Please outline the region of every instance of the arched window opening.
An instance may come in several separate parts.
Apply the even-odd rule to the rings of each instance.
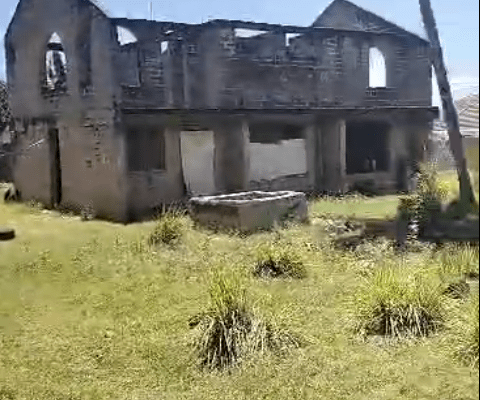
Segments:
[[[133,32],[126,28],[119,26],[117,26],[117,35],[118,41],[122,46],[127,44],[134,43],[138,41],[137,37],[133,34]]]
[[[369,51],[369,88],[387,87],[386,76],[386,65],[385,58],[382,52],[376,47],[372,47]]]
[[[55,94],[65,93],[67,88],[67,68],[66,57],[61,40],[58,34],[53,33],[47,45],[46,57],[45,61],[46,65],[45,87],[46,93]]]

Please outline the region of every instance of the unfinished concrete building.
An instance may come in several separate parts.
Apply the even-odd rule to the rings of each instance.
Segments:
[[[15,184],[23,199],[35,199],[50,205],[73,209],[91,208],[97,216],[122,221],[137,220],[160,205],[185,198],[190,194],[216,194],[257,189],[343,192],[362,182],[372,182],[381,190],[403,189],[408,166],[424,158],[430,123],[438,114],[432,103],[432,72],[429,42],[345,0],[334,0],[309,28],[218,19],[196,24],[110,18],[89,0],[20,0],[5,37],[7,69],[16,134],[14,145],[16,154],[12,161]]]

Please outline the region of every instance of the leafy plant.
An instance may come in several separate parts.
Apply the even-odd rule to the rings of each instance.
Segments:
[[[411,194],[400,198],[399,212],[402,219],[415,222],[418,226],[420,235],[423,230],[432,217],[440,213],[442,202],[446,200],[448,192],[445,186],[440,182],[436,168],[433,164],[425,164],[420,166],[416,190]]]

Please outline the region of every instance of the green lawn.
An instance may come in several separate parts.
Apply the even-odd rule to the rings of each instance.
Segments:
[[[449,353],[444,331],[428,339],[391,346],[382,346],[359,340],[353,330],[354,295],[362,284],[369,269],[376,268],[388,258],[408,269],[431,258],[427,250],[406,262],[379,245],[361,254],[334,251],[323,239],[321,223],[243,237],[194,229],[187,218],[184,236],[179,245],[150,248],[146,245],[148,235],[154,228],[153,222],[125,226],[99,221],[82,222],[79,218],[17,204],[4,204],[0,199],[0,224],[16,228],[17,239],[0,244],[0,399],[76,400],[81,399],[156,399],[235,400],[240,399],[341,400],[468,400],[479,399],[478,370],[463,365]],[[272,354],[248,360],[230,373],[211,373],[199,369],[192,351],[189,318],[207,308],[209,283],[212,269],[221,264],[240,276],[258,313],[304,338],[308,345],[281,356]],[[260,244],[278,237],[302,252],[308,274],[305,280],[261,281],[251,275],[256,247]],[[329,214],[363,217],[390,217],[395,215],[397,200],[394,196],[364,200],[320,201],[311,204],[312,217]]]
[[[369,198],[354,196],[348,196],[345,198],[337,199],[327,198],[314,201],[311,207],[311,211],[314,216],[343,216],[351,218],[355,218],[390,219],[395,218],[399,201],[398,196],[391,195],[389,196],[381,196]]]

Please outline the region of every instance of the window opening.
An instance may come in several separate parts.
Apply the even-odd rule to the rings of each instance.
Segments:
[[[66,92],[67,86],[67,65],[65,52],[60,38],[58,34],[53,33],[47,45],[46,57],[45,61],[46,65],[45,89],[47,93],[58,94]]]
[[[369,87],[371,88],[386,87],[386,65],[385,58],[382,52],[376,47],[372,47],[369,51]]]

